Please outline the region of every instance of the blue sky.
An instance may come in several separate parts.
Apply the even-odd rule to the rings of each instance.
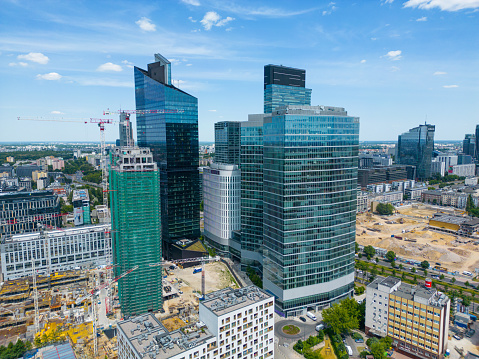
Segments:
[[[18,116],[26,118],[78,118],[101,117],[104,109],[135,109],[132,65],[144,68],[154,59],[153,54],[160,53],[173,62],[172,75],[175,85],[199,98],[199,132],[201,141],[214,141],[213,123],[224,120],[245,121],[249,113],[261,113],[263,108],[263,66],[270,63],[306,69],[306,86],[312,89],[312,105],[344,106],[350,114],[361,118],[360,140],[396,140],[398,134],[425,121],[436,125],[436,140],[462,140],[465,133],[472,133],[479,118],[479,0],[432,0],[288,1],[210,0],[112,1],[0,0],[0,141],[84,140],[97,141],[100,133],[96,126],[72,123],[17,121]],[[108,126],[106,140],[114,140],[118,135],[117,126]]]

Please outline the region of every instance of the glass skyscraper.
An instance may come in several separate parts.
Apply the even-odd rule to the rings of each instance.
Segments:
[[[224,121],[222,122],[215,123],[215,163],[230,164],[239,165],[240,161],[241,123],[242,122]]]
[[[289,106],[277,108],[270,123],[264,123],[263,150],[264,234],[263,255],[263,283],[265,288],[276,296],[277,306],[286,313],[301,313],[305,308],[321,306],[350,293],[354,285],[354,253],[356,224],[359,118],[348,116],[344,108],[317,106]]]
[[[196,239],[200,236],[199,215],[200,198],[199,193],[199,175],[198,171],[199,155],[198,132],[198,99],[171,84],[171,77],[170,62],[159,54],[155,54],[155,62],[148,65],[148,71],[134,67],[136,106],[137,110],[151,110],[151,113],[137,114],[137,142],[140,147],[148,147],[152,150],[154,160],[158,165],[160,173],[161,213],[162,232],[164,247],[164,254],[166,258],[171,258],[170,245],[180,239]],[[160,109],[164,113],[154,113]]]
[[[311,89],[305,88],[305,78],[306,72],[305,70],[275,65],[266,65],[264,68],[264,113],[272,113],[278,106],[295,105],[311,105]]]
[[[414,128],[398,136],[397,159],[397,163],[416,166],[416,171],[418,179],[426,179],[431,177],[431,170],[432,154],[434,150],[434,141],[435,125],[424,124]]]

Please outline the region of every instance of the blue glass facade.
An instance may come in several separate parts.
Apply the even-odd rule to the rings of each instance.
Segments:
[[[164,67],[157,65],[162,63],[148,64],[148,72],[138,68],[134,68],[136,105],[137,110],[177,110],[177,113],[156,113],[137,115],[137,133],[138,145],[142,147],[148,147],[152,150],[154,161],[158,164],[160,175],[161,213],[162,231],[165,257],[170,258],[168,244],[180,239],[186,238],[195,239],[200,236],[199,217],[199,206],[200,202],[198,164],[199,160],[198,129],[198,103],[197,98],[169,84],[161,81],[170,77],[169,61],[165,66],[164,76],[161,72]]]
[[[411,165],[416,166],[416,174],[419,179],[426,179],[431,177],[431,168],[432,154],[434,150],[434,141],[435,125],[421,125],[408,131],[398,136],[397,161],[400,164]]]
[[[270,84],[265,87],[264,92],[264,113],[272,113],[274,109],[281,106],[294,105],[311,105],[311,94],[312,90],[302,87],[295,87],[283,85]]]
[[[345,110],[340,108],[313,106],[291,106],[278,109],[271,122],[264,124],[263,151],[264,234],[263,253],[263,287],[275,295],[278,307],[285,312],[290,313],[328,303],[351,292],[353,285],[355,234],[359,121],[357,117],[348,116]]]

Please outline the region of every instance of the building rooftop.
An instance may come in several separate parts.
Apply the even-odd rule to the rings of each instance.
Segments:
[[[59,237],[76,234],[83,234],[91,232],[103,232],[111,229],[110,224],[99,224],[101,225],[96,225],[77,227],[59,230],[45,231],[45,235],[49,237]],[[40,232],[36,232],[34,233],[30,233],[13,235],[10,239],[5,240],[6,244],[14,242],[18,242],[32,240],[36,239],[40,237]]]
[[[272,296],[261,289],[253,285],[251,285],[243,288],[234,290],[231,288],[227,288],[211,293],[207,294],[201,304],[218,316],[234,311],[241,308],[272,297]]]
[[[434,217],[433,216],[433,220],[451,224],[455,224],[459,225],[469,221],[471,219],[467,217],[462,217],[450,215],[439,215]]]
[[[399,281],[400,283],[400,279],[395,277],[390,276],[390,277],[383,278],[385,277],[377,277],[367,286],[373,289],[378,289],[379,284],[383,285],[389,288],[391,288],[395,286]]]
[[[118,323],[118,329],[122,331],[128,339],[140,358],[148,355],[150,359],[160,359],[169,358],[196,347],[204,343],[209,339],[215,338],[205,327],[199,328],[195,324],[169,332],[163,324],[152,314],[148,313],[134,318],[123,321]]]

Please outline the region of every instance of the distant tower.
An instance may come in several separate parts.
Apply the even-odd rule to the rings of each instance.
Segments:
[[[122,314],[126,316],[138,315],[151,311],[156,312],[162,308],[162,266],[151,267],[148,265],[162,261],[159,173],[149,148],[124,148],[116,147],[113,151],[111,158],[110,179],[110,191],[113,257],[113,261],[119,265],[115,269],[117,275],[130,269],[137,265],[140,267],[119,281],[119,295]]]
[[[119,132],[120,136],[119,145],[121,147],[134,147],[133,131],[130,119],[130,115],[124,112],[121,112],[120,115]]]
[[[241,125],[241,122],[224,121],[222,122],[215,123],[215,163],[239,165],[240,161]]]
[[[397,163],[400,164],[416,166],[417,176],[420,179],[426,179],[431,177],[431,170],[432,154],[434,150],[434,142],[435,126],[427,124],[413,128],[406,132],[398,136],[397,155]]]

